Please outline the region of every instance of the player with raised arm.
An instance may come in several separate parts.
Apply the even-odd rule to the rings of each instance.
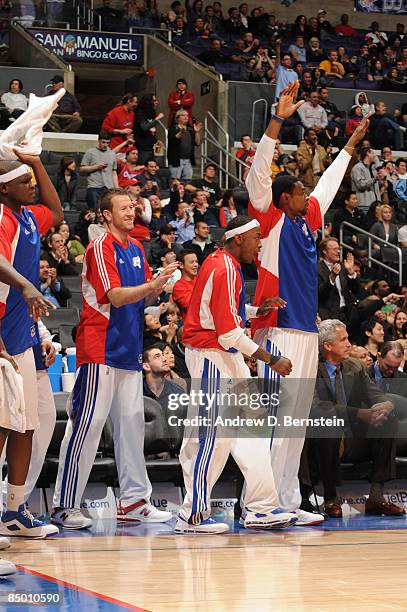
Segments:
[[[13,287],[0,283],[0,304],[1,332],[7,352],[13,357],[23,378],[26,420],[26,433],[10,432],[7,451],[8,465],[7,505],[0,522],[0,533],[4,535],[42,538],[59,532],[54,525],[47,525],[35,520],[24,505],[25,484],[30,463],[34,430],[39,430],[38,401],[36,371],[33,349],[39,342],[36,332],[36,324],[30,314],[37,318],[46,303],[38,301],[38,296],[30,286],[17,280]],[[35,287],[39,281],[40,236],[62,220],[63,214],[59,198],[39,156],[23,154],[16,151],[19,162],[0,161],[0,254],[13,265],[17,272]],[[30,167],[33,171],[38,185],[42,204],[34,206],[35,194]],[[29,313],[24,300],[31,293]]]
[[[219,393],[224,397],[236,393],[237,388],[245,388],[251,374],[242,355],[254,356],[284,377],[292,371],[290,361],[260,347],[245,334],[246,311],[245,286],[240,263],[251,263],[261,248],[259,222],[239,215],[227,225],[225,236],[225,246],[207,257],[198,273],[185,320],[183,337],[186,363],[192,379],[192,390],[203,395],[194,406],[191,393],[188,417],[193,419],[196,415],[201,419],[198,431],[193,429],[185,432],[180,457],[184,478],[186,494],[175,528],[176,533],[222,533],[230,529],[226,523],[218,523],[211,518],[211,492],[223,469],[231,452],[246,480],[245,509],[245,528],[271,529],[289,526],[296,521],[296,515],[280,511],[271,468],[269,442],[265,437],[262,444],[256,437],[245,436],[241,429],[233,434],[218,425],[218,416],[224,416],[225,412]],[[285,301],[272,297],[249,313],[260,318],[276,308],[285,307]]]
[[[88,245],[85,255],[82,276],[83,307],[76,337],[78,370],[72,397],[70,414],[60,452],[58,473],[53,503],[52,522],[68,529],[90,528],[92,521],[80,513],[80,503],[96,454],[103,428],[109,415],[112,421],[114,446],[121,496],[117,513],[118,520],[130,522],[164,522],[171,519],[171,513],[158,510],[149,502],[152,490],[147,474],[144,457],[144,415],[142,365],[144,308],[146,300],[154,302],[178,266],[176,262],[168,266],[153,280],[140,242],[128,236],[134,225],[135,208],[127,192],[121,188],[105,191],[100,200],[100,211],[108,226],[108,232],[101,235]]]
[[[287,302],[287,307],[262,318],[253,318],[252,327],[255,341],[268,351],[284,355],[291,360],[293,367],[291,374],[284,382],[284,392],[277,409],[277,415],[288,415],[295,418],[305,418],[309,416],[318,364],[318,337],[316,319],[318,302],[317,279],[317,250],[313,233],[321,226],[323,216],[327,211],[338,190],[352,156],[355,147],[363,138],[369,126],[369,118],[364,118],[330,167],[325,171],[311,195],[306,198],[304,186],[295,176],[284,176],[276,179],[272,185],[270,170],[277,138],[284,121],[300,107],[303,101],[295,103],[299,85],[298,81],[289,85],[281,94],[277,108],[257,148],[253,163],[245,182],[249,193],[249,215],[259,221],[261,228],[262,249],[259,258],[259,277],[256,289],[254,304],[260,304],[267,298],[278,295]],[[298,517],[297,526],[315,524],[324,520],[323,516],[300,510],[301,500],[298,478],[298,471],[306,428],[305,424],[283,437],[274,436],[275,430],[271,432],[271,461],[280,504],[285,511],[296,512]],[[278,376],[260,363],[259,376],[273,384],[279,384]]]

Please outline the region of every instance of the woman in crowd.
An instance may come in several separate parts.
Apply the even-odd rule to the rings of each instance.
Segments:
[[[231,220],[237,216],[236,208],[233,196],[233,190],[230,189],[225,191],[222,198],[222,202],[221,207],[219,213],[219,219],[221,227],[226,227]]]
[[[160,120],[164,117],[163,113],[157,113],[158,100],[155,95],[150,93],[143,96],[140,101],[135,111],[134,136],[139,155],[138,160],[140,164],[144,164],[148,160],[154,157],[154,145],[158,142],[157,135],[157,126]]]
[[[369,79],[367,80],[380,82],[384,80],[383,79],[385,74],[382,63],[379,59],[376,59],[372,61],[367,77]]]
[[[60,169],[57,175],[55,186],[63,208],[65,211],[75,207],[78,184],[78,175],[76,171],[76,163],[74,158],[69,156],[64,156],[61,160]]]
[[[55,228],[56,233],[60,234],[64,241],[69,251],[69,255],[74,259],[76,263],[83,263],[85,252],[85,248],[78,238],[73,236],[71,232],[68,224],[64,221]]]
[[[294,24],[292,28],[292,37],[295,41],[296,36],[303,36],[304,40],[308,40],[310,33],[309,28],[307,24],[307,19],[305,15],[299,15],[295,20]]]
[[[345,131],[345,136],[350,136],[355,130],[361,121],[363,117],[362,108],[357,105],[353,105],[350,111],[348,119],[346,120]]]
[[[407,92],[407,81],[406,77],[400,75],[395,67],[391,67],[385,75],[383,79],[383,88],[387,91],[394,91]]]
[[[403,339],[405,336],[403,331],[406,331],[407,315],[406,311],[400,309],[396,314],[394,320],[394,340]]]
[[[392,218],[394,212],[391,206],[386,204],[380,205],[376,208],[376,215],[378,220],[370,227],[370,233],[384,240],[390,244],[398,245],[398,228],[396,224],[392,222]],[[373,244],[373,248],[376,253],[380,253],[381,249],[381,245],[377,244]]]

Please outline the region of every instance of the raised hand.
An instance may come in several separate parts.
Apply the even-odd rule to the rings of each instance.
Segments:
[[[348,145],[353,147],[357,145],[365,136],[368,130],[370,123],[369,118],[371,114],[370,112],[369,114],[365,116],[359,124],[350,138],[348,142]]]
[[[350,276],[354,274],[354,257],[353,255],[350,251],[343,263],[346,271],[349,276],[350,274]]]
[[[292,83],[281,92],[279,100],[276,111],[276,115],[282,119],[286,119],[294,114],[294,112],[304,104],[305,100],[301,100],[295,104],[299,88],[299,80]]]

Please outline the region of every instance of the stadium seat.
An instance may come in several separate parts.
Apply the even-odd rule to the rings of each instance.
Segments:
[[[78,317],[77,312],[75,308],[61,308],[56,310],[50,311],[49,316],[47,319],[47,327],[50,329],[57,327],[64,324],[70,324],[73,326],[78,323]]]
[[[80,293],[81,291],[81,284],[80,277],[78,276],[62,276],[61,278],[66,287],[72,292],[75,293]]]
[[[64,213],[64,219],[68,224],[72,229],[74,225],[74,224],[78,222],[80,212],[76,210],[65,210]]]

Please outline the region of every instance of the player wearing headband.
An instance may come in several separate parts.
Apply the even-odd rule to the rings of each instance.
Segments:
[[[183,338],[186,363],[192,379],[192,391],[202,394],[196,405],[191,400],[187,417],[199,416],[199,433],[192,430],[185,432],[180,457],[184,478],[186,494],[175,529],[179,533],[221,533],[228,530],[228,524],[215,522],[211,517],[211,492],[231,453],[238,464],[246,480],[245,504],[246,508],[245,527],[265,529],[288,526],[297,519],[294,515],[279,510],[270,461],[268,440],[259,441],[256,437],[234,438],[217,424],[218,416],[224,414],[220,393],[223,397],[244,386],[250,378],[250,372],[242,354],[260,359],[284,377],[291,372],[291,362],[283,357],[275,356],[261,348],[245,334],[246,311],[244,282],[240,263],[251,263],[261,247],[259,222],[239,215],[228,224],[225,234],[226,245],[206,258],[197,276],[184,326]],[[272,309],[286,306],[278,297],[268,300],[252,313],[260,317],[266,315]]]
[[[258,146],[246,182],[249,195],[249,214],[260,222],[261,228],[262,250],[259,256],[259,274],[254,303],[259,305],[268,297],[279,294],[287,303],[287,307],[277,312],[272,312],[266,317],[253,319],[252,326],[255,340],[265,349],[276,354],[284,354],[293,362],[293,368],[289,377],[283,381],[284,389],[283,400],[277,405],[277,415],[288,415],[295,418],[305,419],[309,416],[318,364],[318,336],[316,324],[317,306],[317,251],[313,233],[321,226],[323,216],[327,211],[338,190],[357,143],[364,137],[369,125],[368,117],[362,121],[336,159],[324,173],[308,199],[305,195],[303,184],[296,177],[284,176],[275,180],[272,187],[270,170],[276,143],[283,121],[292,115],[304,101],[294,102],[300,85],[296,82],[287,87],[280,97],[277,108]],[[305,427],[298,427],[284,436],[274,437],[275,431],[271,432],[272,445],[271,450],[272,467],[281,507],[290,512],[296,511],[298,517],[297,526],[315,524],[324,520],[323,516],[300,510],[301,498],[298,479],[299,464],[305,435]],[[259,376],[274,385],[279,384],[278,375],[269,371],[268,365],[259,364]]]
[[[57,528],[51,525],[45,525],[35,520],[25,507],[24,502],[25,483],[30,463],[34,430],[39,428],[36,369],[33,351],[33,347],[38,344],[35,321],[30,317],[22,293],[16,288],[0,283],[0,305],[1,331],[6,350],[14,359],[23,377],[26,417],[26,433],[10,432],[9,443],[13,440],[11,459],[15,460],[15,469],[9,471],[7,490],[7,510],[3,513],[0,524],[0,533],[4,535],[42,538],[59,532]],[[23,277],[37,287],[39,279],[40,236],[62,220],[63,216],[61,205],[54,187],[45,170],[39,157],[17,153],[20,162],[0,161],[0,255],[4,256]],[[38,185],[43,204],[32,206],[35,200],[35,194],[30,167],[31,167]]]

